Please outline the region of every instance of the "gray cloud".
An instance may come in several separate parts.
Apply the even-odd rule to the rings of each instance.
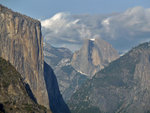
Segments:
[[[103,26],[101,30],[102,37],[109,42],[113,44],[113,46],[120,50],[129,49],[134,46],[140,43],[141,42],[148,41],[150,38],[150,9],[145,9],[141,7],[136,7],[129,9],[123,13],[121,13],[117,15],[109,17],[103,20],[102,23]],[[122,48],[120,45],[120,44],[124,46]]]
[[[82,45],[84,39],[90,38],[99,37],[107,41],[113,45],[116,49],[120,51],[124,51],[129,49],[134,46],[142,42],[150,40],[150,9],[145,9],[141,7],[135,7],[129,9],[122,13],[115,14],[109,15],[72,15],[68,13],[59,13],[49,19],[41,21],[42,25],[42,29],[44,38],[44,41],[46,41],[50,43],[55,46],[61,46],[69,48],[72,50],[76,50],[80,48]]]

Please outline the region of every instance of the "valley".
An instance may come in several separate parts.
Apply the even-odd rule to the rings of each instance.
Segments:
[[[22,10],[19,11],[10,9],[0,3],[0,113],[149,113],[150,111],[150,20],[150,8],[139,6],[128,8],[122,12],[117,12],[109,14],[73,14],[66,12],[55,12],[50,18],[44,17],[35,19],[24,14],[21,14]],[[41,14],[39,10],[38,15]]]

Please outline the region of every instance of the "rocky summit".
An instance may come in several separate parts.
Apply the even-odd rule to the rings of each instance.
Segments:
[[[72,113],[146,113],[150,112],[150,43],[144,43],[134,48],[123,56],[109,64],[108,66],[99,72],[94,76],[92,80],[87,81],[77,92],[73,94],[69,103]]]
[[[44,45],[44,58],[47,63],[52,66],[57,77],[60,90],[66,102],[67,101],[68,101],[74,92],[87,80],[92,77],[95,73],[101,69],[102,69],[112,61],[118,58],[118,54],[116,50],[112,48],[112,46],[103,40],[95,39],[91,39],[89,40],[85,40],[85,42],[82,48],[78,51],[73,54],[69,49],[64,48],[60,48],[52,47],[50,44],[46,43]]]
[[[81,49],[80,50],[75,52],[72,59],[71,64],[77,71],[83,73],[89,77],[89,78],[93,78],[91,77],[97,72],[102,69],[106,66],[112,61],[118,58],[119,56],[116,50],[108,43],[101,39],[87,39],[89,40],[85,40],[83,45]]]
[[[51,112],[46,110],[46,108],[42,106],[37,104],[35,97],[34,97],[32,92],[28,84],[24,82],[23,78],[21,76],[12,65],[8,62],[1,58],[0,59],[0,113],[35,113],[51,113]]]

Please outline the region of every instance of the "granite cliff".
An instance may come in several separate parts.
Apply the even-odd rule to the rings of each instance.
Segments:
[[[72,112],[73,113],[146,113],[150,112],[150,69],[150,42],[148,43],[144,43],[134,48],[123,56],[109,64],[109,65],[99,72],[90,80],[89,80],[84,84],[80,88],[77,92],[72,95],[70,102],[70,108]]]
[[[49,110],[48,112],[46,108],[42,106],[37,104],[36,100],[33,95],[28,84],[24,82],[22,77],[21,76],[12,65],[8,62],[1,58],[0,59],[0,113],[35,113],[51,113]]]
[[[31,18],[12,11],[1,5],[0,6],[0,56],[5,59],[9,61],[17,70],[22,76],[25,80],[30,86],[33,93],[37,99],[38,103],[47,107],[48,107],[49,103],[47,97],[48,99],[48,95],[46,89],[44,78],[44,62],[43,51],[42,46],[43,48],[42,40],[41,27],[40,22]]]
[[[83,73],[89,77],[90,78],[92,78],[95,73],[102,69],[106,66],[112,61],[118,58],[119,56],[117,52],[110,44],[105,41],[101,39],[88,39],[90,40],[85,40],[83,45],[81,49],[80,50],[75,52],[72,59],[71,64],[77,71]]]
[[[44,69],[46,72],[47,65],[46,68],[44,64],[43,47],[43,40],[41,30],[41,26],[40,22],[24,15],[14,12],[11,10],[1,5],[0,6],[0,57],[4,58],[5,59],[11,63],[21,75],[25,82],[28,83],[35,98],[37,102],[37,103],[53,110],[52,112],[57,113],[69,113],[69,110],[66,104],[65,104],[57,86],[57,82],[55,79],[55,75],[50,75],[53,73],[44,72]],[[55,106],[59,104],[61,106]],[[52,78],[50,79],[46,80],[48,79],[46,78]],[[54,111],[57,109],[57,112]]]

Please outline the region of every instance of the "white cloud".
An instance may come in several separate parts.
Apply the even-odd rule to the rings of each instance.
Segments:
[[[112,44],[115,48],[121,51],[127,50],[141,42],[150,40],[150,9],[145,9],[141,7],[136,7],[126,10],[125,12],[112,15],[102,16],[104,15],[72,15],[68,13],[59,13],[55,15],[51,18],[46,20],[41,21],[42,25],[43,34],[46,42],[47,41],[49,42],[53,45],[60,46],[66,45],[64,46],[73,49],[71,50],[79,49],[79,48],[82,44],[83,40],[87,38],[89,39],[94,38],[94,36],[100,37]],[[73,45],[72,47],[70,46]]]
[[[105,19],[102,21],[102,23],[104,26],[109,26],[110,22],[109,23],[109,18]]]
[[[45,42],[46,41],[47,41],[53,45],[60,46],[65,46],[69,45],[69,47],[68,47],[69,49],[71,44],[76,45],[77,45],[76,49],[79,49],[82,44],[82,41],[86,38],[91,38],[91,30],[84,24],[80,23],[80,19],[78,18],[73,18],[71,14],[67,13],[59,13],[55,15],[52,18],[41,21],[43,34]]]

